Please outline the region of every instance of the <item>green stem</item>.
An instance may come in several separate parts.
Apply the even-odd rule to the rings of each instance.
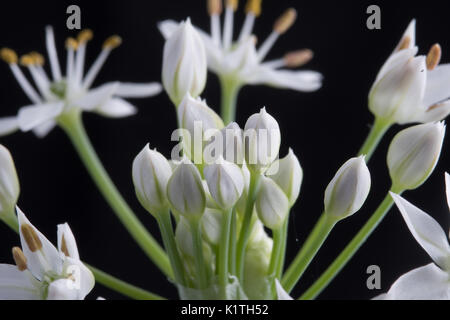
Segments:
[[[283,225],[280,229],[274,230],[272,231],[273,235],[273,245],[270,262],[269,264],[268,275],[269,277],[274,276],[276,275],[276,271],[278,264],[283,244],[282,237],[282,233]]]
[[[193,240],[193,246],[195,258],[195,264],[197,275],[199,289],[206,289],[208,285],[207,272],[205,265],[205,262],[203,250],[203,243],[201,233],[201,219],[193,219],[193,221],[190,221]]]
[[[222,97],[221,102],[221,116],[226,126],[231,122],[235,121],[237,97],[241,86],[237,81],[226,77],[220,77],[221,89],[221,93]]]
[[[371,217],[341,253],[320,277],[299,299],[304,300],[308,300],[315,299],[327,286],[335,277],[354,255],[382,220],[393,205],[393,200],[389,193],[388,193],[382,202]],[[401,194],[404,190],[395,190],[393,187],[392,191]]]
[[[363,145],[357,155],[366,155],[366,162],[370,162],[369,161],[377,147],[382,138],[391,125],[391,123],[384,121],[382,121],[376,118],[368,136],[365,141]]]
[[[169,260],[165,252],[158,243],[148,232],[132,211],[119,192],[110,178],[100,161],[85,131],[81,118],[81,112],[75,111],[65,115],[58,121],[72,142],[80,157],[95,183],[119,219],[134,239],[148,256],[160,269],[168,278],[173,278],[173,274]]]
[[[245,250],[251,231],[251,223],[254,205],[256,196],[259,186],[260,178],[260,174],[251,172],[250,182],[245,211],[237,245],[236,254],[237,259],[236,264],[237,275],[243,284]]]
[[[276,271],[276,277],[277,279],[281,279],[283,272],[285,261],[285,259],[287,244],[288,226],[289,224],[289,215],[284,223],[281,236],[282,240],[282,245]]]
[[[11,213],[6,214],[2,217],[1,218],[2,221],[10,227],[13,231],[18,233],[19,227],[18,221],[15,215],[14,209]]]
[[[223,212],[220,243],[219,246],[219,254],[218,275],[218,279],[221,297],[224,301],[228,299],[227,295],[228,275],[228,256],[229,258],[230,233],[232,217],[232,210],[225,212]]]
[[[287,270],[282,280],[282,286],[288,293],[292,290],[326,239],[337,221],[327,214],[323,213],[310,234],[299,252]]]
[[[230,237],[229,242],[230,240],[229,257],[229,273],[233,275],[236,275],[236,242],[237,232],[236,227],[237,229],[236,222],[237,224],[236,217],[236,210],[233,210],[232,214],[230,230]]]

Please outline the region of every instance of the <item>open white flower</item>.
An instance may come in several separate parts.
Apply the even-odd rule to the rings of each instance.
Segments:
[[[199,30],[205,46],[209,69],[220,77],[231,80],[241,85],[250,84],[255,85],[262,84],[280,88],[302,91],[315,91],[321,87],[322,75],[314,71],[307,71],[287,70],[281,68],[295,68],[306,64],[313,56],[312,51],[307,49],[290,52],[282,58],[264,62],[265,58],[279,37],[289,29],[296,19],[297,14],[293,8],[289,9],[276,21],[272,32],[258,49],[256,49],[256,41],[252,33],[255,18],[261,14],[261,0],[248,0],[246,7],[246,18],[238,39],[234,43],[232,39],[234,14],[238,6],[238,0],[226,0],[225,19],[223,29],[223,34],[221,34],[220,17],[222,10],[222,1],[216,0],[209,0],[208,10],[211,20],[211,35]],[[158,24],[159,28],[164,37],[168,39],[176,29],[179,24],[172,20],[166,20]]]
[[[430,256],[434,262],[425,266],[415,269],[401,276],[392,286],[386,295],[378,297],[384,299],[399,299],[403,300],[408,299],[421,299],[433,300],[442,299],[446,300],[450,299],[450,246],[448,240],[447,235],[439,224],[430,216],[407,201],[400,196],[395,194],[391,194],[409,229],[415,238],[422,247]],[[446,173],[446,185],[447,201],[450,207],[450,176]]]
[[[148,97],[158,94],[161,90],[161,85],[157,83],[146,83],[142,84],[114,82],[105,84],[93,89],[90,89],[98,73],[112,50],[121,44],[121,38],[117,36],[111,36],[104,42],[102,51],[86,74],[84,75],[85,54],[87,42],[92,39],[92,33],[89,29],[81,31],[77,39],[71,38],[66,39],[67,56],[66,75],[62,75],[56,49],[53,30],[51,27],[46,27],[46,43],[51,70],[52,80],[48,77],[43,67],[44,61],[43,56],[36,52],[29,53],[19,58],[13,50],[6,48],[1,49],[0,54],[1,58],[7,62],[19,84],[33,104],[20,108],[17,116],[12,117],[0,118],[0,135],[5,135],[20,130],[25,132],[32,130],[39,137],[44,137],[54,128],[61,116],[74,109],[79,109],[83,111],[95,112],[104,116],[116,118],[136,114],[136,108],[122,98],[129,98]],[[18,65],[19,63],[28,69],[38,90],[28,81]]]
[[[12,251],[16,266],[7,264],[0,264],[0,299],[13,300],[83,300],[92,289],[95,283],[94,277],[90,270],[80,261],[77,246],[72,232],[67,224],[58,225],[58,250],[53,246],[29,221],[18,207],[17,209],[22,249],[15,247]]]

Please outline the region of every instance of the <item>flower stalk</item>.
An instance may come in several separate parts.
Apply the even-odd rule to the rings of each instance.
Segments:
[[[381,119],[376,118],[370,131],[363,145],[358,153],[358,156],[365,155],[366,157],[366,161],[368,162],[374,153],[381,140],[387,131],[391,126],[391,124],[385,121],[379,120]]]
[[[225,124],[226,125],[234,121],[236,117],[236,108],[238,95],[241,88],[241,84],[236,80],[232,78],[223,76],[220,77],[221,91],[221,116]]]

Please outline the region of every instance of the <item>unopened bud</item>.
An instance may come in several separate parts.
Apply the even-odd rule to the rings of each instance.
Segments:
[[[289,212],[289,201],[287,197],[280,187],[272,180],[263,176],[261,179],[260,189],[257,195],[255,204],[259,218],[265,226],[273,230],[279,229],[283,224]]]
[[[0,217],[5,214],[9,214],[13,213],[19,196],[20,190],[19,183],[14,163],[11,155],[7,148],[0,144],[0,170],[1,174],[0,183]]]

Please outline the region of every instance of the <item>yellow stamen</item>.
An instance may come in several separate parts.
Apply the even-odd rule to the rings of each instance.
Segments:
[[[248,0],[247,3],[246,8],[245,10],[247,14],[250,13],[257,17],[261,14],[261,4],[262,0]]]
[[[426,60],[427,69],[431,71],[431,70],[435,69],[438,64],[440,63],[442,51],[440,45],[438,44],[434,44],[430,49],[428,54]]]
[[[18,57],[15,51],[11,49],[7,48],[2,48],[0,51],[0,56],[2,60],[9,64],[16,64],[18,61]]]
[[[13,259],[14,259],[16,265],[20,271],[23,271],[27,269],[27,260],[22,250],[18,247],[13,247],[12,250]]]
[[[28,54],[27,54],[20,57],[20,64],[25,67],[27,67],[31,66],[35,64],[35,62],[32,56]]]
[[[33,60],[35,65],[42,66],[44,65],[45,61],[45,59],[43,55],[35,51],[29,53],[29,56],[32,57]]]
[[[238,0],[227,0],[226,2],[226,6],[231,8],[235,11],[237,10],[238,4]]]
[[[93,34],[92,30],[88,29],[84,29],[78,34],[77,39],[79,44],[81,44],[85,43],[89,41],[93,38]]]
[[[21,233],[23,236],[31,252],[35,252],[41,249],[42,249],[42,243],[39,238],[36,232],[31,225],[27,224],[23,224],[21,227]]]
[[[287,9],[284,14],[278,18],[274,25],[274,29],[277,33],[282,34],[286,32],[293,24],[295,21],[297,17],[297,11],[292,8]]]
[[[301,49],[303,50],[299,50],[287,53],[284,57],[284,61],[286,66],[291,68],[295,68],[303,65],[309,62],[313,57],[313,51],[309,49]]]
[[[409,36],[405,36],[401,41],[398,48],[398,51],[403,50],[409,48],[411,42],[411,38]]]
[[[75,38],[70,37],[68,39],[67,37],[65,44],[67,49],[77,50],[79,44],[78,44],[77,40],[73,39]]]
[[[208,0],[208,6],[207,4],[208,9],[208,12],[210,16],[215,15],[220,15],[222,12],[222,0]]]
[[[116,48],[121,45],[122,41],[122,39],[121,37],[117,35],[113,35],[106,39],[103,45],[103,49],[112,49]]]
[[[63,234],[61,241],[61,250],[65,255],[65,256],[69,257],[70,256],[68,250],[64,235]]]

